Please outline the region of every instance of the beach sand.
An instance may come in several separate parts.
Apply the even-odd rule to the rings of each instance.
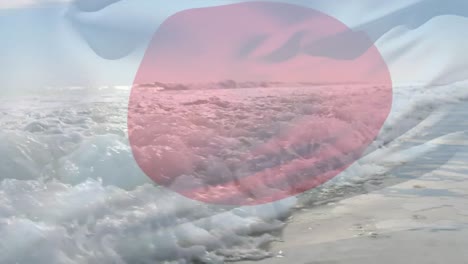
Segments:
[[[282,242],[277,242],[271,245],[271,251],[277,256],[257,262],[242,262],[249,263],[379,263],[466,263],[468,256],[466,249],[468,238],[468,167],[465,163],[466,155],[459,153],[443,166],[416,179],[411,180],[370,193],[356,196],[337,202],[310,209],[304,208],[292,217],[282,236]]]

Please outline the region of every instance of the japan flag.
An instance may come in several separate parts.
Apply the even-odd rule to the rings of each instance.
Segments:
[[[415,189],[427,196],[464,195],[468,189],[444,181],[452,177],[464,183],[467,134],[468,54],[463,50],[468,44],[468,1],[396,0],[384,4],[369,0],[343,1],[317,0],[203,0],[152,1],[148,0],[0,0],[0,156],[0,234],[14,242],[0,242],[0,263],[223,263],[227,261],[261,260],[277,255],[278,263],[311,263],[318,255],[307,251],[312,245],[341,240],[368,233],[375,239],[377,233],[360,225],[359,234],[339,232],[326,238],[296,231],[306,223],[328,225],[324,231],[347,229],[355,208],[361,208],[359,221],[392,217],[389,212],[407,200],[391,200],[390,194],[411,195]],[[393,232],[405,224],[421,228],[419,214],[408,223],[379,222],[384,232]],[[342,221],[307,213],[300,222],[289,221],[304,208],[335,216]],[[370,192],[377,193],[382,200],[369,201],[369,208],[349,198],[363,199]],[[284,230],[287,249],[298,254],[284,255],[283,250],[271,245],[282,236]],[[428,199],[405,207],[427,209],[424,205],[439,202]],[[423,178],[435,187],[428,192],[421,182]],[[298,239],[302,244],[288,244],[288,236]],[[415,188],[403,191],[396,189],[409,184]],[[338,263],[349,263],[347,258],[336,258]],[[404,217],[395,210],[395,219]],[[293,231],[283,228],[289,222]],[[459,208],[454,197],[453,208]]]

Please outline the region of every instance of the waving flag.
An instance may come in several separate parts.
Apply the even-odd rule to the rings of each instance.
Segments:
[[[0,1],[0,84],[1,90],[0,181],[0,233],[14,242],[0,242],[0,263],[219,263],[227,261],[257,260],[273,256],[264,246],[275,240],[295,208],[316,205],[400,183],[414,176],[415,171],[429,173],[460,157],[466,137],[466,124],[462,122],[467,95],[468,55],[463,50],[467,44],[468,6],[467,1],[397,0],[384,4],[369,0],[347,1],[316,1],[182,0],[170,2],[139,0],[44,0]]]

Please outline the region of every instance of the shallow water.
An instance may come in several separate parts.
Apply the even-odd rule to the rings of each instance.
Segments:
[[[263,205],[239,207],[210,205],[189,199],[157,186],[140,169],[133,158],[127,137],[127,114],[129,90],[109,88],[97,92],[91,89],[55,90],[31,96],[15,96],[2,98],[0,106],[0,121],[2,128],[0,135],[0,234],[11,239],[0,242],[0,263],[163,263],[191,263],[195,261],[210,263],[221,263],[228,260],[262,259],[273,255],[267,249],[268,243],[277,239],[288,218],[298,206],[311,206],[378,189],[411,179],[440,167],[467,146],[458,144],[466,141],[466,123],[464,119],[468,110],[464,95],[456,86],[444,87],[396,87],[392,112],[375,143],[368,148],[366,155],[332,180],[320,187],[298,196]],[[427,189],[413,191],[415,195],[445,196],[451,193]]]

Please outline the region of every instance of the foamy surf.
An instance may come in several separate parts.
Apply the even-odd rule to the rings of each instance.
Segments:
[[[128,89],[102,89],[98,92],[90,92],[86,89],[75,89],[71,92],[4,98],[1,111],[0,174],[2,178],[0,186],[0,234],[10,239],[1,241],[0,263],[189,263],[198,262],[207,263],[266,258],[275,255],[268,251],[268,243],[280,239],[280,232],[297,206],[325,203],[405,180],[391,176],[391,171],[421,156],[437,152],[440,145],[433,142],[456,142],[465,139],[465,134],[455,130],[441,135],[437,134],[423,142],[411,142],[411,140],[425,135],[426,131],[449,117],[453,106],[466,99],[457,86],[441,87],[395,87],[393,111],[374,145],[370,146],[365,156],[331,181],[320,187],[299,196],[299,201],[294,197],[268,204],[246,207],[216,206],[194,201],[157,186],[141,172],[134,160],[127,140],[126,121]],[[435,105],[431,100],[437,93],[439,102]]]

